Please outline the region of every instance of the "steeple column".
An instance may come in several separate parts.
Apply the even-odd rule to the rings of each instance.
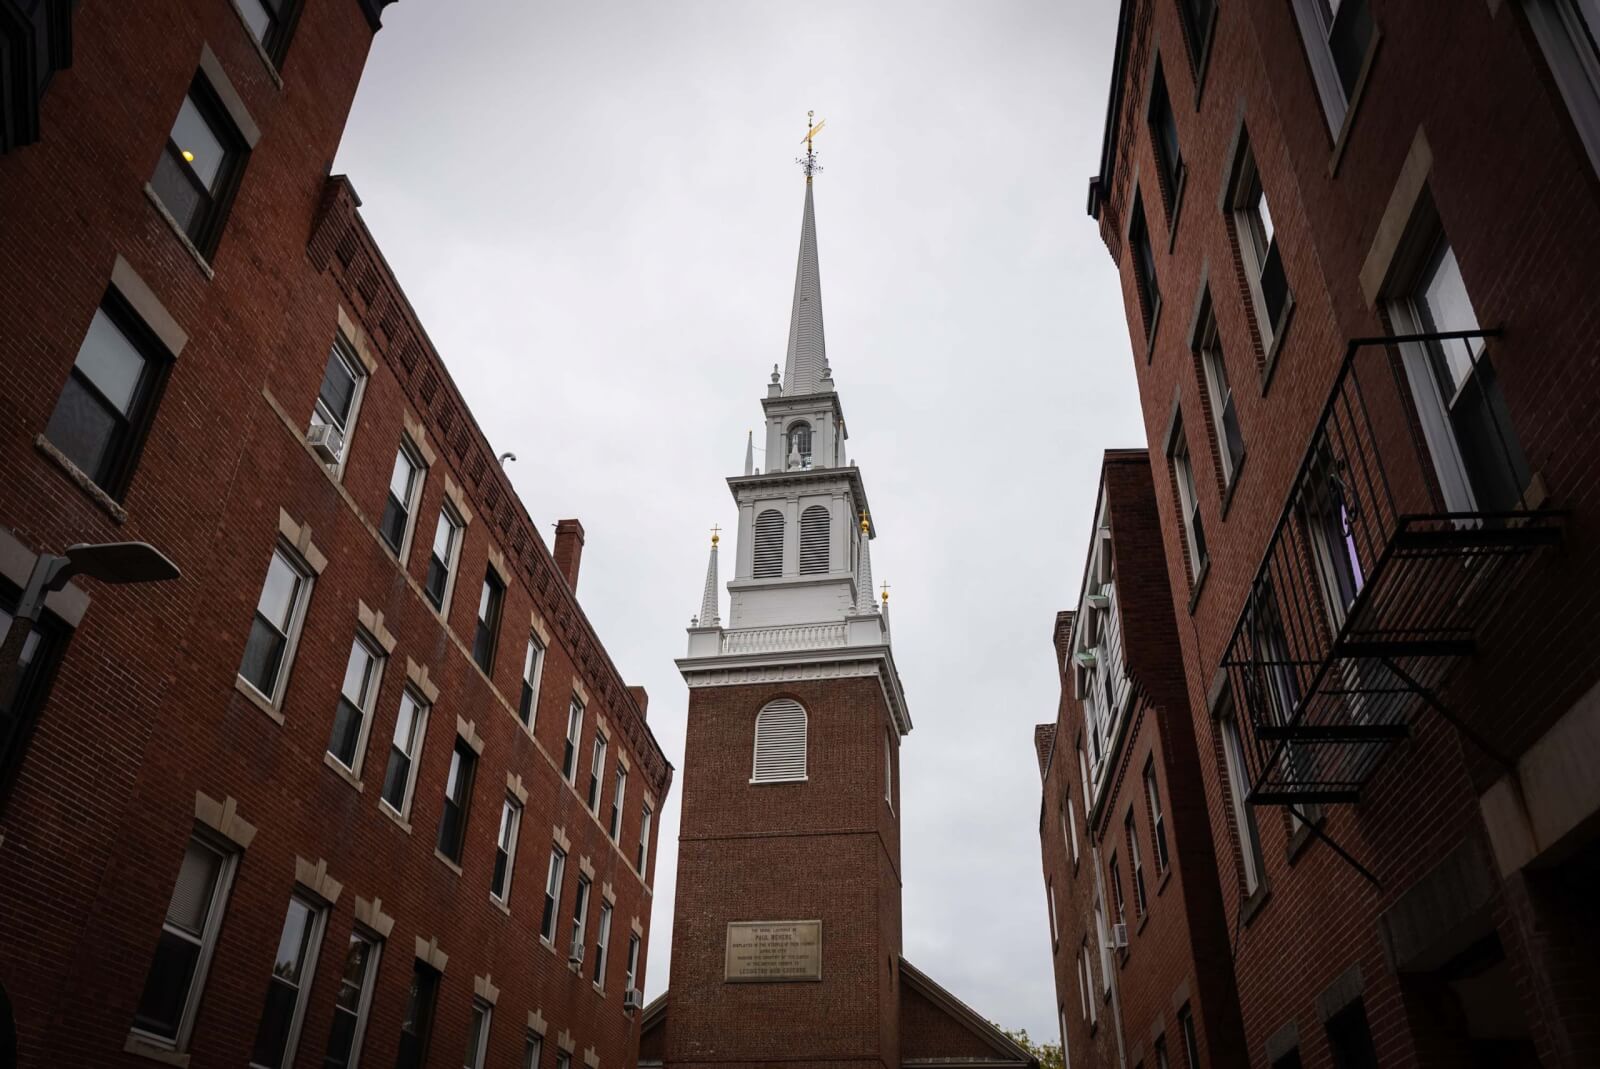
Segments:
[[[754,505],[750,502],[740,503],[735,573],[736,579],[750,579],[753,575],[753,541]]]
[[[842,488],[833,492],[830,507],[830,572],[851,572],[853,568],[850,551],[850,527],[853,520]]]
[[[797,495],[790,494],[784,503],[785,529],[783,547],[783,576],[788,577],[797,576],[799,572],[799,504]]]

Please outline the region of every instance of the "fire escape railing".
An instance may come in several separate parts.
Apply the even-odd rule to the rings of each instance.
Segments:
[[[1471,732],[1442,702],[1442,690],[1461,659],[1473,652],[1479,626],[1508,595],[1536,549],[1560,541],[1560,513],[1528,507],[1526,466],[1494,379],[1487,344],[1499,331],[1456,331],[1351,340],[1276,525],[1223,659],[1246,768],[1249,801],[1302,807],[1323,802],[1354,802],[1392,743],[1407,736],[1414,714],[1425,705]],[[1464,384],[1448,399],[1440,389],[1436,413],[1416,401],[1442,381]]]

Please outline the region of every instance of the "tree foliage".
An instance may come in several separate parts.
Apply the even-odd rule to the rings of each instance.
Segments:
[[[1040,1069],[1064,1069],[1062,1051],[1060,1045],[1033,1041],[1025,1029],[1010,1030],[1001,1028],[1000,1030],[1012,1040],[1032,1054],[1038,1061]]]

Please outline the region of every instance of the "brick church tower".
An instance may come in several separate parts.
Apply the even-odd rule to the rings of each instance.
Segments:
[[[774,370],[763,402],[766,470],[755,470],[753,441],[747,445],[743,474],[727,479],[739,514],[727,622],[720,613],[718,538],[713,537],[701,608],[688,633],[688,655],[676,662],[690,690],[669,993],[647,1007],[642,1019],[641,1064],[677,1067],[828,1063],[831,1069],[894,1069],[929,1056],[1026,1067],[1028,1055],[901,959],[900,743],[912,727],[891,649],[886,593],[880,607],[872,581],[869,545],[877,533],[860,471],[846,459],[846,421],[825,351],[812,188],[817,163],[808,143],[800,250],[784,371]]]

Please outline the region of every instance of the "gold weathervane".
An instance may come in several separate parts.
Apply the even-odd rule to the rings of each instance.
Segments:
[[[826,119],[813,122],[815,115],[815,111],[808,111],[808,129],[803,141],[806,147],[806,152],[805,156],[796,160],[802,167],[808,183],[814,175],[823,169],[817,161],[812,139],[825,127]]]

